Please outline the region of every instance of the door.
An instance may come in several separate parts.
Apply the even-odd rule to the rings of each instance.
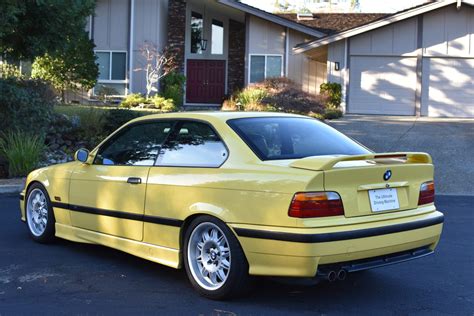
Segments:
[[[348,109],[349,113],[366,114],[397,115],[415,115],[416,62],[416,58],[410,57],[364,56],[352,56],[350,67],[350,84]]]
[[[112,235],[135,240],[143,240],[143,221],[146,185],[150,167],[154,164],[162,144],[170,132],[174,121],[162,121],[148,122],[144,121],[124,127],[100,147],[91,165],[83,164],[74,171],[71,178],[70,193],[70,199],[71,221],[73,226]]]
[[[423,69],[423,73],[422,114],[432,117],[466,117],[470,118],[474,117],[474,59],[464,58],[424,58]]]
[[[175,130],[164,145],[157,162],[157,166],[150,169],[147,187],[145,214],[148,218],[154,218],[153,222],[148,221],[144,222],[144,241],[150,243],[174,249],[179,248],[179,227],[182,223],[182,220],[188,216],[190,210],[210,207],[215,198],[218,190],[208,188],[223,175],[219,167],[227,160],[228,152],[224,143],[211,126],[206,123],[188,120],[177,123]]]
[[[222,103],[225,93],[225,60],[187,60],[186,102],[189,103],[219,104]]]

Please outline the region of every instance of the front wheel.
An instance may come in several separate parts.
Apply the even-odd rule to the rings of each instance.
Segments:
[[[38,183],[34,183],[28,190],[26,202],[26,218],[29,232],[31,237],[36,241],[43,243],[49,242],[54,238],[55,232],[55,221],[50,199],[47,192],[43,186]]]
[[[237,239],[228,227],[217,219],[210,216],[202,216],[192,221],[185,234],[184,262],[187,275],[193,286],[201,295],[213,299],[223,299],[236,296],[248,287],[248,264],[242,249]]]

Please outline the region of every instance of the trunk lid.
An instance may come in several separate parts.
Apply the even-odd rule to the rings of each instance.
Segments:
[[[384,154],[374,154],[351,156],[332,156],[310,157],[291,162],[290,167],[324,172],[324,190],[338,192],[342,199],[346,217],[366,216],[383,213],[401,211],[417,208],[420,185],[425,182],[433,179],[433,167],[431,157],[424,153],[388,153]]]

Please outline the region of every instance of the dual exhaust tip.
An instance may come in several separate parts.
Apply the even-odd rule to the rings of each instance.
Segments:
[[[334,282],[334,281],[338,280],[342,281],[346,279],[347,275],[347,271],[343,269],[341,269],[337,271],[335,270],[331,270],[326,273],[323,274],[323,278],[324,278],[330,282]]]

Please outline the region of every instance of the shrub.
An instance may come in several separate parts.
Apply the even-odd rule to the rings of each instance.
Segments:
[[[106,103],[109,101],[109,97],[119,94],[117,90],[109,86],[103,85],[97,85],[99,86],[95,89],[99,100],[100,100],[105,103]]]
[[[134,111],[125,109],[114,109],[112,110],[107,110],[104,117],[103,130],[106,135],[110,134],[124,124],[133,119],[141,116],[145,114],[138,111]]]
[[[36,80],[28,80],[0,79],[0,120],[3,131],[14,131],[27,132],[34,131],[35,134],[43,137],[48,127],[53,110],[53,106],[55,101],[55,95],[50,87],[42,81]]]
[[[104,136],[104,130],[103,128],[105,120],[105,114],[107,110],[98,109],[93,107],[84,109],[84,111],[80,111],[78,116],[79,118],[78,135],[80,139],[81,139],[89,145],[89,147],[94,147],[97,143],[101,141]]]
[[[237,103],[236,94],[235,94],[233,95],[232,95],[225,100],[224,101],[221,109],[224,111],[236,111],[240,110],[240,109]]]
[[[343,116],[343,114],[341,110],[337,109],[327,108],[329,109],[326,109],[324,114],[324,118],[329,119],[335,119],[339,118]]]
[[[0,63],[0,78],[5,78],[3,79],[10,78],[22,78],[22,74],[21,73],[20,68],[13,64],[10,64],[6,62],[2,62],[4,63]]]
[[[326,106],[327,108],[338,109],[340,106],[342,99],[342,89],[340,84],[339,83],[335,83],[327,82],[329,83],[324,83],[320,85],[320,93],[325,96],[327,97],[327,101]]]
[[[162,78],[162,96],[168,99],[172,99],[175,106],[180,107],[183,103],[184,92],[184,88],[183,88],[186,78],[183,74],[176,72],[171,72]]]
[[[134,93],[136,94],[131,94],[127,95],[125,99],[120,103],[120,107],[125,108],[131,108],[139,106],[141,104],[146,102],[146,99],[139,93]]]
[[[297,113],[307,115],[311,113],[324,113],[324,105],[325,100],[320,96],[308,93],[302,90],[301,86],[286,78],[272,78],[248,87],[242,91],[237,93],[226,102],[224,110],[240,110],[249,111],[253,110],[262,111],[278,111],[292,113]]]
[[[267,97],[268,97],[268,93],[266,89],[255,86],[251,86],[246,88],[238,93],[236,97],[237,102],[237,106],[241,109],[247,111],[263,111],[266,109],[266,105],[261,102]]]
[[[316,119],[323,121],[325,120],[325,118],[323,114],[317,113],[309,113],[308,116],[309,116]]]
[[[44,150],[44,139],[38,135],[32,135],[19,131],[14,132],[10,130],[10,132],[3,134],[0,140],[0,151],[6,158],[8,162],[8,168],[9,176],[12,177],[26,176],[30,172],[38,166]]]
[[[174,104],[174,103],[173,99],[167,99],[157,94],[153,96],[147,100],[147,103],[151,103],[153,108],[160,109],[164,111],[173,111],[177,110],[177,108]]]

